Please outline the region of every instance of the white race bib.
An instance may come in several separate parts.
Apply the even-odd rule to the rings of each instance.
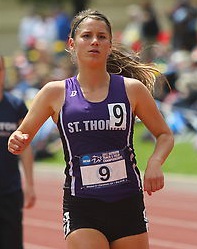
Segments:
[[[127,175],[125,161],[124,157],[124,153],[121,149],[116,151],[105,152],[101,152],[93,154],[83,155],[80,159],[80,167],[83,187],[91,188],[95,187],[94,188],[110,186],[116,185],[121,183],[127,181]]]

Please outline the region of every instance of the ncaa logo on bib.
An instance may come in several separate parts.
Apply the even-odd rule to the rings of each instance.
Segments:
[[[81,160],[82,164],[85,165],[89,165],[91,162],[90,156],[86,155],[82,157]]]

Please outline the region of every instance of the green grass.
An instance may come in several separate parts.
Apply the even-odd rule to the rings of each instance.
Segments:
[[[163,166],[163,171],[169,173],[188,174],[193,175],[197,175],[197,152],[194,148],[193,143],[189,142],[176,143],[176,137],[175,139],[175,145],[171,153],[167,159]],[[149,156],[152,152],[154,148],[154,146],[153,142],[149,141],[149,142],[142,141],[142,135],[144,131],[144,128],[142,124],[137,124],[136,127],[135,142],[136,154],[139,168],[143,170],[145,169],[147,160]]]
[[[175,147],[166,161],[163,166],[163,171],[167,173],[173,173],[193,175],[197,175],[197,152],[194,148],[192,143],[188,142],[185,142],[181,143],[175,143]],[[141,124],[136,124],[135,128],[134,145],[137,159],[140,170],[144,171],[145,167],[146,167],[146,163],[154,148],[154,143],[151,141],[143,141],[142,138],[142,134],[144,134],[145,130],[144,126]],[[54,157],[43,160],[41,161],[47,163],[48,163],[52,166],[60,166],[64,165],[62,149],[54,155]]]

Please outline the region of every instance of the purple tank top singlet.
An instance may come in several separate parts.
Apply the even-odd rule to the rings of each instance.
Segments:
[[[65,175],[66,173],[65,187],[71,195],[84,198],[94,198],[110,202],[126,198],[142,190],[140,174],[136,164],[135,154],[133,148],[133,130],[134,120],[125,88],[124,81],[124,77],[111,74],[110,79],[109,91],[106,99],[100,102],[91,102],[85,99],[76,76],[70,78],[65,81],[66,94],[64,103],[61,110],[58,123],[58,127],[63,144],[66,164]]]

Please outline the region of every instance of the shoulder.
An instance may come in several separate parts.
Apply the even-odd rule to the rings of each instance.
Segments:
[[[42,89],[44,89],[44,90],[49,92],[54,91],[59,91],[65,88],[65,80],[60,80],[62,81],[52,81],[45,84]]]
[[[129,88],[130,87],[135,88],[133,89],[138,88],[145,87],[143,83],[137,79],[133,78],[124,77],[125,86]]]
[[[65,81],[63,80],[61,81],[52,81],[45,84],[38,92],[33,100],[33,104],[37,102],[36,106],[39,105],[44,105],[49,107],[55,105],[56,102],[58,102],[64,98],[65,94]]]
[[[59,112],[64,102],[65,98],[65,90],[66,92],[65,85],[65,80],[61,80],[63,81],[53,81],[49,82],[42,88],[38,94],[37,99],[38,100],[40,100],[36,102],[41,105],[43,105],[42,104],[48,108],[48,107],[52,110],[53,114],[53,119],[56,120]]]
[[[151,94],[145,85],[140,81],[134,78],[130,78],[124,77],[125,88],[127,93],[128,98],[133,107],[137,105],[137,103],[141,101],[145,101],[148,97],[152,98]]]
[[[150,93],[146,86],[140,81],[134,78],[130,78],[124,77],[124,79],[125,87],[128,93],[131,94],[138,94],[136,93],[140,94],[138,93],[148,92]]]
[[[52,81],[45,84],[38,93],[39,97],[41,95],[46,97],[47,98],[53,99],[54,98],[58,98],[56,97],[60,95],[58,94],[64,93],[65,85],[65,80],[61,80],[63,81]]]

